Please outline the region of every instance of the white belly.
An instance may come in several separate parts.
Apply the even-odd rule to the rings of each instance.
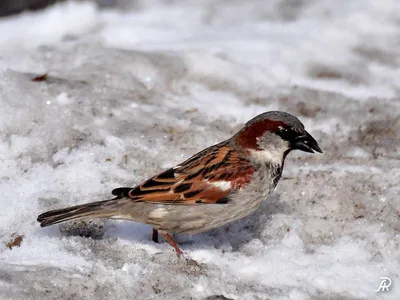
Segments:
[[[178,233],[193,234],[213,229],[242,218],[250,214],[259,208],[262,203],[274,189],[277,180],[274,180],[276,176],[280,177],[280,165],[277,165],[271,173],[271,166],[262,166],[254,175],[252,181],[248,185],[229,196],[228,195],[229,202],[222,204],[207,204],[185,205],[166,205],[146,203],[136,203],[137,209],[137,215],[133,211],[130,218],[151,225],[156,229],[172,233]]]

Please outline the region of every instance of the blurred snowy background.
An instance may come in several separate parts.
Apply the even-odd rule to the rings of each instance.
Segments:
[[[0,135],[0,299],[276,299],[311,300],[400,299],[400,34],[400,2],[396,0],[288,0],[252,1],[218,0],[166,1],[121,1],[60,2],[41,10],[0,18]],[[183,160],[199,150],[229,137],[246,121],[261,112],[277,109],[287,111],[299,117],[319,142],[325,154],[317,155],[296,152],[289,155],[282,179],[274,194],[256,214],[224,228],[198,235],[176,237],[188,260],[178,260],[168,243],[152,243],[150,227],[132,222],[95,220],[91,222],[39,228],[36,218],[43,211],[111,197],[110,190],[120,186],[133,186],[148,177]],[[377,292],[382,277],[392,278],[389,292]]]

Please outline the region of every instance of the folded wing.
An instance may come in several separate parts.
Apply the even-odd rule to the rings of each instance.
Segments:
[[[167,170],[142,183],[142,184],[134,188],[119,188],[112,191],[113,195],[124,197],[129,197],[136,202],[144,202],[160,204],[179,205],[191,205],[207,203],[226,203],[230,194],[249,182],[254,173],[254,169],[247,160],[234,150],[225,142],[211,147],[204,150],[195,155],[176,167]]]

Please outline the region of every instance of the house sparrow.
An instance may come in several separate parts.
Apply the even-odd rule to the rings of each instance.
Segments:
[[[290,151],[296,149],[311,153],[322,152],[316,141],[305,129],[303,124],[293,115],[279,111],[272,111],[261,114],[247,122],[243,128],[231,138],[201,151],[185,161],[147,180],[135,187],[121,187],[113,190],[114,199],[95,202],[47,212],[39,215],[37,219],[42,227],[70,220],[91,217],[131,220],[148,224],[153,227],[153,240],[158,241],[158,230],[179,256],[183,253],[168,233],[195,234],[219,227],[225,224],[242,218],[257,210],[276,186],[281,176],[285,158]]]

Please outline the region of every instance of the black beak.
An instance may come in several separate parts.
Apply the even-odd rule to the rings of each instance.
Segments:
[[[305,134],[301,136],[296,137],[292,142],[292,149],[296,149],[311,153],[315,153],[313,152],[316,151],[320,153],[324,153],[323,152],[320,148],[316,140],[307,132],[305,132]]]

